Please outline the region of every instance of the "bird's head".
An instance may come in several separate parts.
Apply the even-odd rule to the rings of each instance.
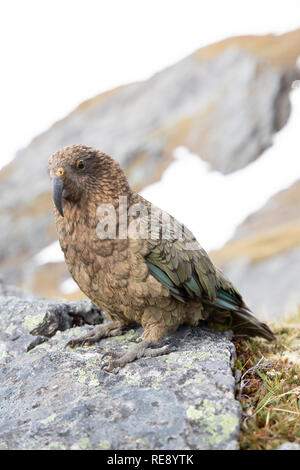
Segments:
[[[64,216],[63,207],[63,199],[67,200],[75,204],[84,198],[86,200],[91,199],[99,203],[103,201],[108,202],[118,198],[119,196],[128,194],[130,190],[125,174],[116,161],[107,155],[90,147],[82,145],[74,145],[60,149],[50,157],[48,164],[48,168],[51,180],[52,190],[52,196],[55,206],[62,217]]]

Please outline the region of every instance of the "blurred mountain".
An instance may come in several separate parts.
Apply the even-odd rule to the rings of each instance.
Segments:
[[[206,47],[143,82],[127,85],[97,96],[83,103],[71,113],[35,139],[17,154],[16,158],[0,172],[0,195],[1,199],[0,218],[0,270],[7,282],[33,286],[39,294],[46,295],[50,282],[53,294],[53,266],[36,267],[32,260],[33,256],[56,239],[47,171],[47,161],[50,155],[60,147],[76,143],[82,143],[101,149],[116,158],[127,172],[131,184],[138,190],[159,179],[165,169],[172,160],[175,147],[184,145],[210,163],[211,168],[226,174],[244,167],[263,153],[272,143],[274,134],[286,124],[290,113],[289,94],[292,82],[300,77],[295,62],[300,53],[300,29],[281,35],[234,37]],[[58,282],[68,274],[61,268],[54,291],[59,295]]]
[[[243,294],[250,307],[262,317],[276,319],[283,317],[295,316],[299,312],[300,298],[300,179],[290,187],[278,193],[268,201],[262,209],[248,217],[237,229],[234,238],[221,249],[211,254],[215,262],[222,268]]]

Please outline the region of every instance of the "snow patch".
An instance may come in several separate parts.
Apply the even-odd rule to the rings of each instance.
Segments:
[[[64,256],[59,243],[60,242],[56,241],[46,247],[39,252],[33,259],[34,263],[39,266],[47,263],[56,262],[60,262],[64,261]]]
[[[75,292],[79,289],[77,284],[75,282],[71,277],[69,277],[60,284],[60,291],[64,294],[71,294]]]

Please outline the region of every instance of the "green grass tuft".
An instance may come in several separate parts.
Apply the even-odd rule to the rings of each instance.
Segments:
[[[244,450],[271,450],[286,441],[300,443],[300,327],[285,327],[275,328],[276,342],[268,343],[262,339],[236,340],[237,358],[235,365],[236,373],[242,376],[240,382],[237,397],[241,402],[243,413],[240,434],[240,448]]]

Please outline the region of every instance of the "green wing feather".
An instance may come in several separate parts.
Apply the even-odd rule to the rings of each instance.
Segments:
[[[184,249],[184,242],[177,240],[173,241],[163,240],[158,241],[155,241],[156,245],[153,246],[146,259],[150,272],[171,290],[175,289],[177,297],[182,301],[191,300],[200,300],[205,296],[212,300],[216,297],[215,289],[216,283],[215,269],[203,249],[189,251]]]
[[[169,289],[172,296],[181,302],[196,301],[202,302],[211,313],[210,318],[216,323],[221,324],[230,317],[230,326],[236,334],[245,334],[251,336],[258,335],[270,340],[275,338],[269,327],[255,318],[247,307],[239,293],[219,269],[214,266],[208,255],[196,240],[192,233],[186,229],[183,239],[164,239],[148,240],[149,251],[145,258],[150,272],[155,278]],[[187,243],[193,243],[193,249],[187,249]],[[178,222],[172,218],[175,229]]]

